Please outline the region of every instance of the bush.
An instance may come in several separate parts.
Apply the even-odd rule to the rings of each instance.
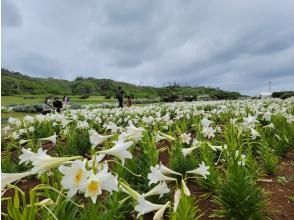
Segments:
[[[294,91],[283,91],[279,92],[273,92],[272,95],[273,98],[279,98],[284,99],[294,96]]]
[[[221,208],[218,210],[216,210],[214,216],[220,217],[226,219],[240,219],[253,220],[264,219],[263,213],[264,214],[263,210],[266,205],[263,198],[261,189],[253,183],[246,169],[235,164],[228,172],[226,181],[221,185],[217,191],[217,195],[214,198],[214,202]]]
[[[62,146],[60,149],[64,155],[82,155],[89,154],[89,152],[91,148],[91,143],[90,143],[88,131],[84,129],[79,129],[79,132],[74,132],[75,128],[70,128],[73,129],[69,131],[69,136],[68,134],[67,139],[66,146]]]
[[[88,99],[89,97],[89,95],[83,95],[78,98],[82,99]]]
[[[196,220],[201,219],[200,210],[195,200],[196,199],[191,196],[187,196],[182,192],[181,198],[178,206],[176,212],[171,214],[170,219],[173,220],[181,219],[190,220]]]
[[[34,99],[34,97],[32,96],[26,96],[22,98],[26,99]]]
[[[37,104],[39,105],[34,105],[34,107],[36,110],[36,112],[42,112],[43,110],[43,105],[41,104]]]

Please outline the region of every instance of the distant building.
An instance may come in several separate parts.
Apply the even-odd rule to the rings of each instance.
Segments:
[[[272,92],[262,92],[259,94],[259,98],[263,99],[267,98],[271,98],[272,96]]]

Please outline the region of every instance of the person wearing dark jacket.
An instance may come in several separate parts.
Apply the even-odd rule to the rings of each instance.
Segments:
[[[120,109],[121,108],[123,108],[123,100],[124,92],[120,86],[119,86],[117,91],[116,92],[116,97],[118,100]]]
[[[58,113],[61,113],[61,110],[63,106],[63,104],[59,99],[58,97],[55,97],[55,99],[53,103],[53,107],[55,108]]]

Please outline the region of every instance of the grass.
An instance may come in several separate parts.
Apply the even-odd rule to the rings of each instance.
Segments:
[[[44,103],[44,98],[49,95],[25,95],[21,96],[3,96],[1,97],[1,101],[2,105],[9,105],[13,104],[22,105],[30,105]],[[81,99],[80,96],[69,96],[71,102],[79,104],[95,104],[103,102],[112,102],[116,100],[114,99],[105,99],[104,96],[89,96],[89,98],[87,99]],[[62,98],[62,96],[57,96],[60,98]]]
[[[1,99],[1,105],[4,106],[15,104],[18,105],[32,105],[44,103],[44,98],[49,95],[24,95],[22,96],[2,96]],[[89,96],[89,98],[85,99],[81,99],[80,96],[70,96],[70,102],[83,105],[90,104],[96,104],[104,102],[114,102],[117,100],[113,99],[106,99],[102,96]],[[7,123],[8,118],[11,117],[18,118],[22,119],[24,116],[29,115],[35,115],[34,113],[16,112],[10,112],[6,113],[1,113],[1,127],[4,127]],[[63,96],[59,96],[60,99]]]
[[[43,103],[44,101],[44,97],[42,96],[2,96],[1,99],[1,105],[6,105],[17,104],[21,105],[26,104],[30,105],[31,104],[36,104]],[[23,97],[35,97],[32,99],[26,99]]]

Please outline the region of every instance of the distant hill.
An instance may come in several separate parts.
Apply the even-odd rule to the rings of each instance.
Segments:
[[[31,77],[18,72],[14,72],[3,68],[1,70],[1,88],[2,96],[29,94],[44,94],[65,95],[63,94],[72,95],[91,95],[114,96],[118,86],[121,86],[127,95],[132,95],[136,98],[153,98],[173,95],[190,96],[196,96],[206,94],[215,99],[235,99],[241,96],[239,92],[230,92],[208,87],[189,87],[187,86],[183,87],[176,84],[168,87],[161,87],[161,88],[146,86],[137,86],[132,84],[116,81],[109,79],[102,79],[78,77],[73,81],[53,79],[54,78],[47,78],[49,79]]]

